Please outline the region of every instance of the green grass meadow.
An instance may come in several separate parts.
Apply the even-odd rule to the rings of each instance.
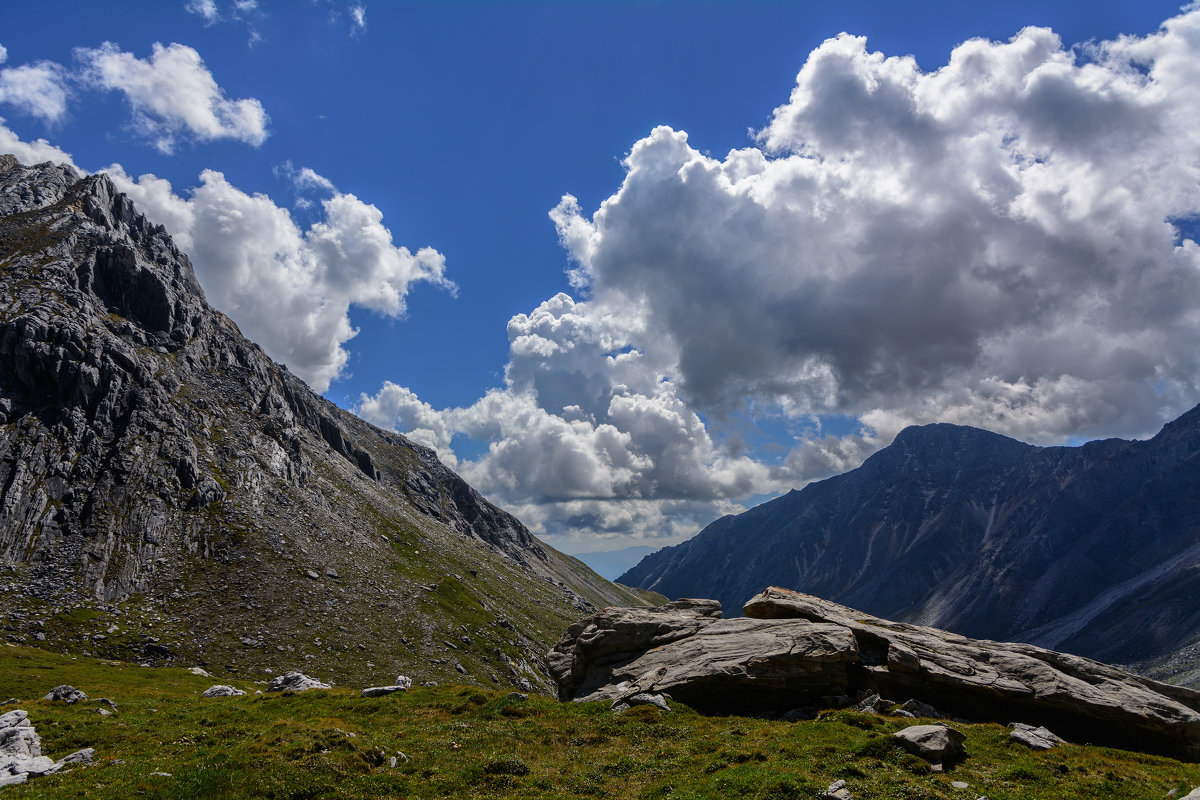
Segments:
[[[0,710],[25,709],[42,737],[44,754],[56,759],[85,746],[96,748],[94,765],[0,790],[5,800],[36,798],[273,798],[277,799],[494,797],[499,798],[815,798],[835,780],[844,779],[854,798],[955,798],[1001,800],[1080,798],[1166,798],[1173,789],[1180,796],[1200,785],[1200,765],[1107,748],[1068,745],[1040,754],[1010,743],[999,725],[966,725],[968,759],[943,774],[891,745],[889,735],[911,722],[846,711],[826,713],[818,720],[793,723],[745,717],[701,715],[677,703],[672,714],[645,706],[614,714],[603,704],[564,704],[536,694],[523,701],[502,692],[446,684],[375,699],[362,699],[357,688],[256,696],[260,683],[196,676],[182,669],[154,668],[57,654],[23,646],[0,646],[0,699],[18,699]],[[85,690],[92,701],[69,706],[40,699],[52,686],[66,683]],[[206,699],[199,692],[223,681],[250,692],[244,697]],[[115,702],[114,716],[99,714],[101,696]]]

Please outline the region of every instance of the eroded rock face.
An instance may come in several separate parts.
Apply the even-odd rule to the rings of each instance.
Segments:
[[[874,693],[893,698],[912,698],[956,717],[1006,724],[1015,720],[1049,727],[1073,741],[1100,743],[1200,760],[1200,692],[1159,683],[1095,661],[1026,645],[974,640],[936,629],[879,619],[815,597],[772,587],[745,604],[743,618],[720,619],[711,604],[677,603],[657,609],[606,609],[572,626],[547,657],[562,700],[617,700],[643,692],[664,692],[704,712],[781,713],[799,706],[849,704],[849,697]]]
[[[604,580],[540,543],[516,518],[489,503],[426,448],[369,424],[330,403],[245,338],[232,321],[208,305],[189,259],[161,226],[144,217],[104,174],[80,176],[68,165],[23,166],[12,156],[0,155],[0,581],[6,637],[44,641],[43,624],[83,605],[128,629],[116,646],[86,614],[72,617],[70,642],[61,630],[59,644],[148,663],[218,663],[240,670],[259,670],[266,640],[285,651],[315,615],[336,617],[346,641],[328,642],[302,664],[344,681],[384,653],[405,665],[412,650],[401,638],[421,639],[423,663],[458,617],[415,593],[415,577],[451,550],[479,569],[479,579],[457,578],[462,590],[485,600],[496,617],[524,621],[534,614],[566,620],[601,605],[641,602],[634,593]],[[536,659],[551,643],[517,639],[534,681],[548,688]],[[141,623],[160,613],[172,621],[151,631]],[[507,632],[492,634],[489,649],[514,638]]]

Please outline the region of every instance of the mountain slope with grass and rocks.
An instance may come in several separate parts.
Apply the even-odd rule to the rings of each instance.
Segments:
[[[298,668],[327,679],[388,680],[400,671],[418,678],[549,689],[542,656],[568,622],[598,606],[644,604],[640,595],[601,578],[578,561],[539,542],[516,518],[489,503],[424,447],[366,423],[322,398],[242,335],[232,321],[208,305],[187,256],[101,174],[82,177],[69,167],[47,163],[29,167],[0,155],[0,621],[9,640],[61,651],[159,664],[200,665],[230,674],[259,675]]]

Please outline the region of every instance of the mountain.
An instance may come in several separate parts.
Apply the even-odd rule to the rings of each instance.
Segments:
[[[643,604],[638,594],[600,578],[580,562],[539,542],[516,518],[490,504],[425,448],[372,426],[326,401],[243,337],[233,322],[207,304],[187,256],[101,174],[82,178],[66,165],[21,166],[12,156],[0,156],[0,607],[7,638],[62,650],[157,663],[196,665],[253,676],[296,667],[325,678],[392,681],[399,671],[420,678],[550,686],[541,658],[568,622],[596,606]]]
[[[911,427],[853,471],[804,487],[741,514],[718,519],[689,541],[649,556],[619,578],[620,583],[652,589],[671,597],[710,597],[735,610],[764,585],[785,586],[885,617],[946,629],[976,638],[1024,642],[1111,662],[1137,665],[1146,672],[1182,682],[1200,682],[1200,478],[1200,411],[1197,407],[1146,441],[1103,440],[1076,447],[1037,447],[979,429],[946,424]]]

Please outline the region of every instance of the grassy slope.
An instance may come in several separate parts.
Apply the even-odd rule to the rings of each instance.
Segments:
[[[935,774],[921,761],[889,746],[887,735],[905,722],[843,711],[796,724],[739,717],[703,717],[679,705],[671,715],[646,707],[614,715],[602,704],[561,704],[537,695],[524,702],[476,687],[442,686],[368,701],[349,689],[256,697],[254,683],[231,681],[252,693],[242,698],[203,699],[198,693],[216,681],[177,669],[140,667],[11,646],[0,647],[0,697],[16,697],[30,716],[43,738],[43,752],[57,759],[85,745],[97,748],[96,765],[3,790],[5,798],[427,798],[440,797],[813,798],[834,780],[843,777],[856,798],[974,798],[984,794],[993,800],[1052,798],[1164,798],[1173,788],[1181,794],[1200,784],[1200,765],[1109,749],[1069,745],[1041,754],[1008,743],[1005,729],[994,725],[966,726],[969,759],[945,774]],[[104,718],[94,702],[70,706],[35,699],[62,682],[116,702],[119,714]],[[951,781],[967,781],[970,789],[953,789]]]

